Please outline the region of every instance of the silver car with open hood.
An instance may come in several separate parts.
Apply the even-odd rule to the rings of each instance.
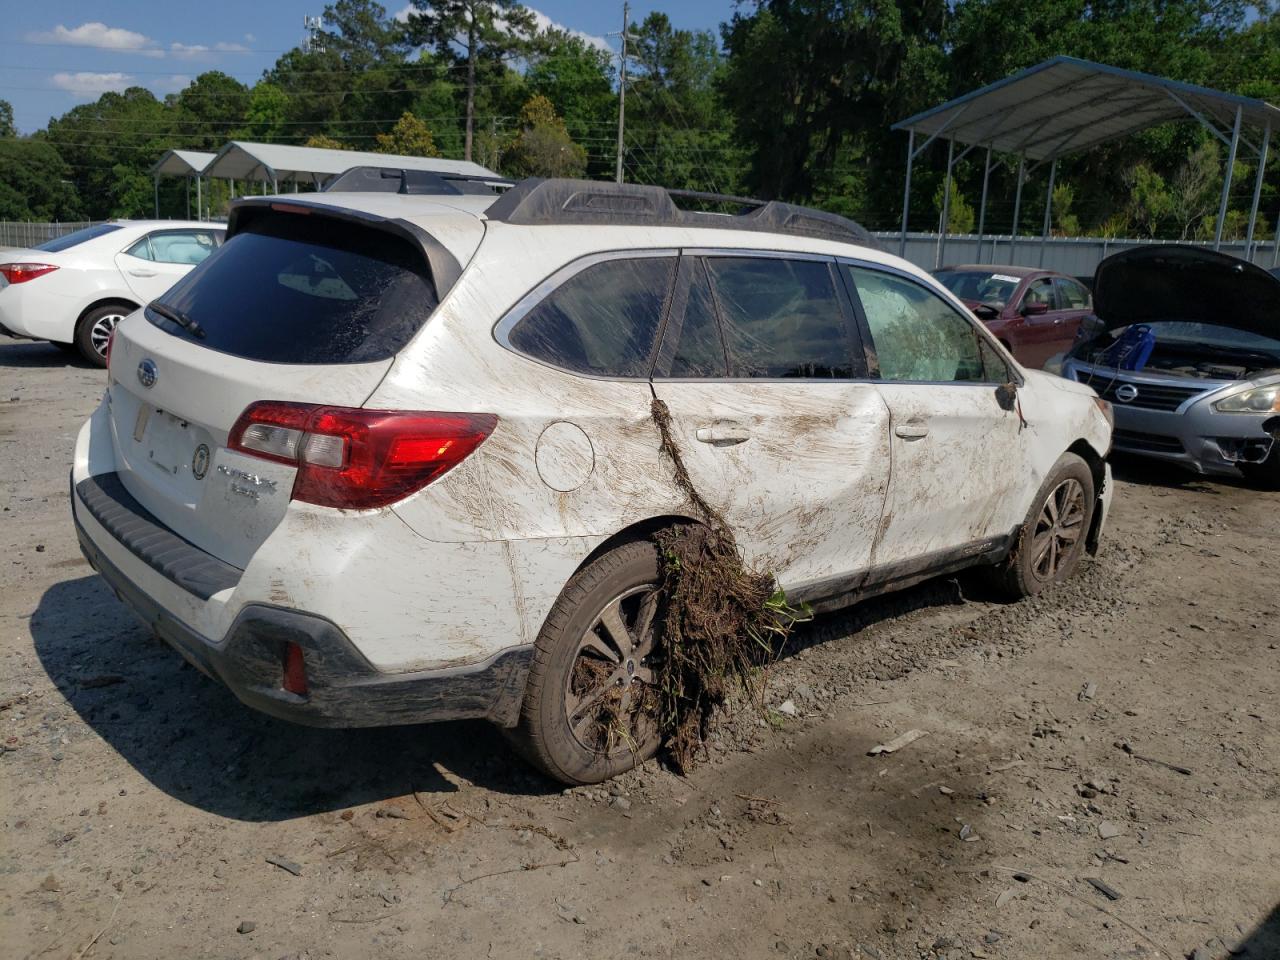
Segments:
[[[1086,321],[1073,348],[1061,360],[1061,375],[1089,385],[1115,406],[1115,450],[1162,459],[1203,474],[1237,475],[1274,488],[1280,484],[1280,279],[1238,258],[1195,247],[1167,245],[1137,248],[1105,259],[1096,270],[1094,285],[1095,318]]]

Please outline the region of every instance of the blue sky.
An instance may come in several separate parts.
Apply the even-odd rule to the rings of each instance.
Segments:
[[[5,3],[4,30],[0,35],[0,98],[12,103],[19,132],[30,133],[78,103],[94,100],[103,90],[145,85],[158,96],[181,89],[192,78],[205,70],[218,69],[250,84],[284,51],[301,42],[303,16],[322,12],[324,0],[116,0],[74,1],[44,0],[37,3]],[[616,45],[606,34],[621,29],[621,3],[610,0],[535,0],[528,5],[551,22]],[[641,18],[652,10],[664,10],[678,28],[714,30],[733,13],[734,0],[681,0],[664,4],[633,0],[633,18]],[[383,4],[393,13],[408,4],[408,0],[390,0]]]

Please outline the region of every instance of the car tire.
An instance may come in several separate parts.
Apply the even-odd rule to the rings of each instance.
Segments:
[[[518,727],[507,732],[508,739],[527,760],[550,777],[570,785],[598,783],[618,775],[654,756],[662,738],[653,706],[652,662],[661,626],[661,574],[656,546],[648,541],[624,544],[600,555],[572,577],[553,606],[536,641]],[[606,730],[600,717],[610,704],[628,718],[625,731],[615,718]],[[628,639],[619,644],[613,640],[620,621]],[[628,641],[633,644],[632,650],[620,650]],[[592,707],[592,696],[601,698]]]
[[[1074,574],[1084,554],[1096,504],[1093,475],[1087,463],[1076,454],[1066,453],[1058,460],[1038,490],[1029,513],[1018,531],[1013,548],[1005,561],[994,569],[994,586],[1009,599],[1019,599],[1037,595],[1047,588],[1061,584]]]
[[[103,368],[107,365],[105,351],[110,334],[116,324],[131,312],[131,308],[121,304],[107,304],[90,310],[82,317],[77,325],[75,335],[75,345],[82,358],[92,365]]]

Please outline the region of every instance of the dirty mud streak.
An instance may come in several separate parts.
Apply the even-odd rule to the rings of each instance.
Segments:
[[[703,523],[676,525],[655,534],[662,565],[664,606],[661,643],[655,670],[659,722],[668,759],[679,772],[687,772],[705,752],[704,745],[713,714],[739,686],[763,712],[764,673],[756,669],[769,658],[774,643],[785,639],[797,617],[781,598],[773,574],[746,568],[729,524],[694,487],[671,431],[669,411],[664,402],[655,397],[650,412],[661,437],[660,450],[672,463],[674,479]]]

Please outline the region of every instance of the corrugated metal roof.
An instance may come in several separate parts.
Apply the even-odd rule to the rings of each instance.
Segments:
[[[1280,131],[1280,109],[1264,101],[1070,57],[1056,57],[899,122],[892,129],[914,131],[917,135],[938,136],[964,145],[991,146],[997,152],[1020,154],[1037,161],[1082,151],[1167,121],[1189,119],[1197,114],[1230,136],[1238,108],[1242,116],[1242,130],[1250,127]]]
[[[203,170],[204,176],[244,180],[301,180],[315,183],[356,166],[375,166],[413,169],[466,175],[496,177],[495,173],[473,162],[375,153],[236,141],[225,144]]]
[[[168,150],[151,169],[152,175],[187,176],[201,173],[204,169],[214,158],[215,154],[211,153],[185,150]]]

